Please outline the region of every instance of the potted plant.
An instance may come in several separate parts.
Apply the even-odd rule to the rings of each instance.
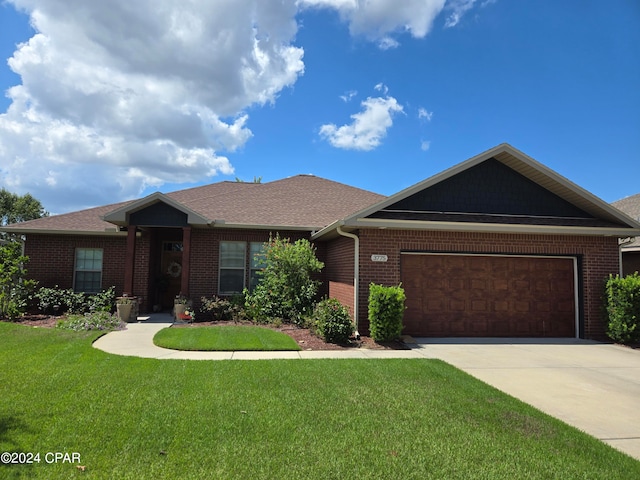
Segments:
[[[180,293],[174,300],[174,317],[179,320],[184,314],[190,304],[189,299]]]
[[[125,295],[116,299],[116,305],[117,315],[120,320],[124,322],[130,322],[131,314],[133,306],[133,299]]]

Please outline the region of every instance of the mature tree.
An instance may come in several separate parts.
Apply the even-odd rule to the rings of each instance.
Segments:
[[[44,210],[41,202],[28,193],[22,196],[10,192],[3,187],[0,191],[0,225],[5,225],[44,217],[50,214]]]

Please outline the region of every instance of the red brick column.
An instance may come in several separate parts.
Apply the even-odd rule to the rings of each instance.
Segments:
[[[189,295],[190,261],[191,239],[191,227],[183,227],[183,245],[182,260],[181,283],[181,291],[184,296],[188,297]]]
[[[134,224],[127,227],[127,239],[125,263],[124,294],[133,295],[133,280],[134,274],[135,254],[136,232],[137,228]]]

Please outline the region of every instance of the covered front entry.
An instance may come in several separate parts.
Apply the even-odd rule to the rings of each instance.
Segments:
[[[401,276],[407,299],[403,333],[418,336],[443,337],[449,336],[506,337],[575,337],[577,320],[576,259],[569,257],[552,257],[492,255],[402,253],[401,258]]]

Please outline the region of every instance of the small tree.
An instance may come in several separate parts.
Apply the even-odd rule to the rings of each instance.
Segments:
[[[292,322],[299,325],[312,313],[320,281],[312,279],[312,274],[320,271],[325,265],[315,256],[315,249],[307,239],[301,239],[292,244],[289,239],[281,239],[278,235],[265,244],[264,253],[265,267],[260,273],[261,279],[252,292],[245,290],[245,305],[248,314],[258,321],[270,321],[276,319]]]
[[[28,261],[28,257],[21,255],[21,244],[18,242],[7,242],[5,243],[0,243],[0,317],[8,318],[12,320],[26,311],[29,297],[36,284],[36,281],[24,279],[27,273],[23,265]]]

